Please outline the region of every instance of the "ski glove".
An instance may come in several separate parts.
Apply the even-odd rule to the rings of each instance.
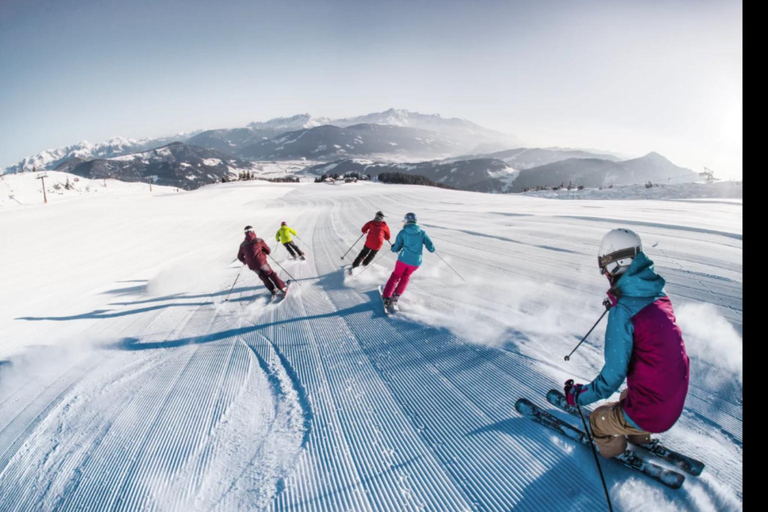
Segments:
[[[588,390],[585,385],[578,383],[574,384],[574,380],[570,379],[565,382],[564,389],[564,393],[568,404],[572,406],[577,406],[577,399],[578,395]]]

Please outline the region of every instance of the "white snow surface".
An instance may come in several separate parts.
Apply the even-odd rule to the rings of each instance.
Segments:
[[[606,282],[596,269],[596,248],[603,233],[623,225],[637,231],[667,285],[691,359],[691,387],[682,418],[661,439],[671,446],[708,464],[700,478],[688,476],[681,490],[670,490],[614,462],[602,462],[615,510],[741,510],[742,498],[742,204],[734,201],[583,200],[573,201],[363,183],[355,187],[254,182],[215,184],[185,193],[148,194],[145,184],[128,184],[119,191],[106,191],[23,207],[0,208],[0,332],[0,511],[134,510],[179,511],[299,510],[326,511],[456,510],[593,511],[607,508],[591,452],[518,415],[513,404],[522,396],[550,410],[544,394],[569,378],[588,383],[602,369],[603,323],[567,363],[562,360],[601,313]],[[402,298],[400,315],[384,316],[376,287],[386,281],[396,258],[385,247],[371,266],[348,276],[342,270],[363,246],[361,241],[341,260],[377,209],[384,212],[395,235],[403,213],[414,210],[445,261],[466,279],[464,283],[445,262],[428,252]],[[274,269],[297,278],[283,303],[270,304],[259,278],[234,259],[247,223],[273,248]],[[308,261],[294,262],[273,238],[282,220],[298,231]]]
[[[0,210],[22,206],[44,205],[44,199],[40,177],[44,176],[46,194],[48,203],[55,203],[69,199],[95,195],[106,195],[114,198],[115,195],[123,195],[150,194],[149,186],[145,183],[132,183],[111,179],[100,179],[94,180],[81,177],[68,173],[53,171],[46,171],[34,173],[30,172],[5,175],[0,175]],[[176,189],[171,187],[153,185],[152,194],[175,193]]]
[[[713,198],[730,199],[741,203],[743,196],[743,182],[737,181],[725,181],[713,183],[699,183],[667,184],[657,185],[647,188],[643,185],[629,185],[598,188],[585,188],[581,190],[575,189],[560,188],[556,190],[535,190],[524,192],[527,196],[556,199],[609,199],[616,200],[639,199],[670,199],[675,200]]]

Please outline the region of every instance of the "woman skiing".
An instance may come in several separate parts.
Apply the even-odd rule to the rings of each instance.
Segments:
[[[276,241],[280,241],[294,259],[299,257],[303,260],[305,260],[304,254],[301,250],[292,240],[292,235],[297,237],[297,232],[293,229],[287,226],[286,222],[282,221],[280,229],[277,232],[275,236]]]
[[[267,255],[272,252],[263,239],[258,238],[252,226],[249,225],[244,228],[245,235],[245,239],[241,244],[237,255],[237,259],[248,266],[252,271],[256,272],[260,279],[274,296],[278,290],[284,293],[286,292],[286,285],[278,276],[270,266],[267,261]]]
[[[615,392],[626,378],[628,387],[621,394],[619,401],[599,406],[589,417],[594,440],[601,455],[608,458],[623,455],[628,441],[642,445],[652,444],[651,433],[664,432],[673,426],[682,413],[689,383],[689,362],[681,332],[676,322],[671,302],[663,289],[665,280],[655,272],[653,263],[643,251],[640,237],[629,229],[614,229],[606,234],[601,241],[598,259],[600,270],[608,278],[611,285],[608,296],[612,304],[605,336],[605,363],[599,375],[588,385],[565,383],[565,394],[570,405],[585,405],[607,398]]]
[[[395,268],[385,286],[382,293],[385,308],[390,309],[395,307],[399,298],[404,292],[409,282],[411,275],[418,269],[422,262],[422,253],[424,245],[431,252],[435,252],[435,247],[427,234],[417,224],[416,214],[408,212],[403,219],[404,227],[397,235],[396,241],[391,248],[392,252],[399,253]]]
[[[362,250],[353,262],[352,266],[348,272],[351,276],[353,269],[357,267],[361,264],[366,267],[373,259],[383,245],[384,240],[390,241],[390,231],[388,226],[384,220],[384,215],[381,211],[377,211],[373,220],[366,223],[361,229],[362,233],[367,233],[366,241]]]

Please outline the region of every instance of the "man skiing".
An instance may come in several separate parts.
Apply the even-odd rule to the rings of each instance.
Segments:
[[[382,293],[383,300],[385,308],[389,309],[395,307],[399,298],[404,292],[409,282],[411,275],[418,269],[422,262],[422,252],[425,245],[430,252],[435,252],[435,248],[430,238],[417,224],[417,219],[415,213],[407,213],[403,219],[404,227],[398,234],[395,242],[391,248],[392,252],[399,253],[395,268],[385,286]]]
[[[621,394],[619,401],[599,406],[590,416],[590,425],[596,445],[602,456],[609,458],[624,454],[628,440],[634,444],[645,445],[652,443],[651,434],[663,432],[672,427],[682,413],[689,383],[689,362],[681,332],[676,322],[671,302],[663,289],[665,280],[655,272],[653,263],[643,251],[640,237],[629,229],[614,229],[606,234],[601,241],[598,258],[600,270],[608,279],[611,285],[608,295],[612,305],[605,334],[605,363],[599,375],[588,385],[565,383],[565,395],[570,405],[586,405],[608,397],[615,392],[626,378],[628,387]]]
[[[388,226],[384,220],[384,215],[381,211],[377,211],[373,220],[366,223],[361,229],[362,233],[367,233],[366,241],[362,250],[353,262],[352,266],[348,271],[351,276],[352,270],[360,265],[367,266],[373,259],[383,245],[384,240],[390,241],[390,231]]]
[[[280,241],[294,259],[300,258],[304,261],[306,259],[303,252],[301,250],[292,240],[292,235],[297,237],[297,232],[291,228],[283,221],[280,228],[276,233],[275,237],[276,241]]]
[[[256,272],[261,280],[270,292],[274,295],[279,291],[285,293],[287,290],[286,285],[278,276],[270,266],[267,261],[267,255],[272,252],[263,239],[258,238],[252,226],[249,225],[244,228],[245,235],[245,239],[241,244],[237,255],[237,259],[248,266],[252,271]]]

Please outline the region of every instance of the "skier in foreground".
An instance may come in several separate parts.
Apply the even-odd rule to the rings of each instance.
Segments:
[[[671,302],[663,289],[665,280],[655,272],[653,263],[642,251],[642,244],[638,235],[629,229],[614,229],[606,234],[601,242],[598,258],[601,273],[605,274],[611,285],[608,296],[612,304],[605,336],[605,364],[599,375],[589,385],[566,383],[564,390],[569,405],[587,405],[615,393],[626,377],[628,386],[621,394],[619,401],[606,404],[595,409],[590,416],[591,431],[600,454],[606,458],[617,457],[627,449],[627,439],[634,444],[647,445],[651,442],[651,433],[664,432],[673,426],[682,412],[689,385],[689,362],[681,332],[676,322]]]
[[[391,246],[391,251],[399,254],[395,268],[385,286],[382,293],[384,305],[386,309],[394,308],[399,298],[404,292],[409,282],[411,275],[418,269],[422,262],[422,252],[425,245],[430,252],[435,252],[435,247],[427,234],[417,224],[416,214],[408,212],[403,219],[404,227],[397,235],[396,242]]]
[[[280,241],[294,259],[299,257],[303,260],[305,260],[304,254],[301,250],[292,240],[292,235],[297,237],[297,232],[291,228],[283,221],[280,228],[276,233],[275,237],[276,241]]]
[[[248,266],[252,271],[256,272],[261,280],[270,292],[274,295],[279,291],[285,293],[287,289],[285,284],[278,276],[270,266],[267,261],[267,255],[272,252],[263,239],[258,238],[252,226],[249,225],[244,228],[245,235],[245,239],[241,244],[237,255],[237,259]]]
[[[388,226],[384,220],[384,215],[381,211],[377,211],[373,220],[366,223],[361,229],[362,233],[367,233],[366,241],[362,250],[353,262],[352,266],[348,271],[351,276],[352,270],[360,265],[367,266],[373,259],[383,245],[384,240],[390,241],[390,231]]]

